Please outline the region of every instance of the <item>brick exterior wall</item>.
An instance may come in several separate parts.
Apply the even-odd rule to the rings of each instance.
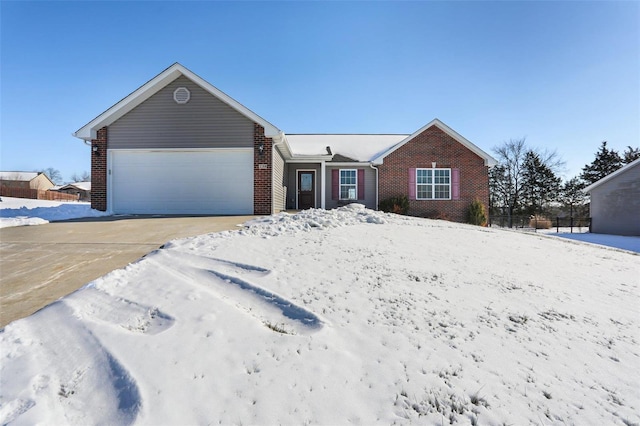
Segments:
[[[108,142],[107,127],[103,127],[97,131],[97,137],[91,141],[92,148],[90,153],[91,157],[91,208],[101,211],[107,211],[107,148]],[[92,151],[94,147],[98,148],[97,152]]]
[[[458,222],[466,222],[466,215],[468,207],[476,197],[487,207],[489,200],[488,167],[484,165],[484,160],[436,126],[433,125],[404,145],[384,158],[383,164],[379,166],[379,201],[393,196],[404,195],[408,196],[408,168],[432,168],[432,162],[436,162],[436,168],[458,168],[460,172],[460,200],[411,200],[408,214],[415,216],[446,219]]]
[[[272,213],[272,146],[273,142],[272,138],[265,137],[264,132],[264,127],[254,122],[254,215],[268,215]],[[259,147],[262,142],[264,147],[262,153],[260,153]]]

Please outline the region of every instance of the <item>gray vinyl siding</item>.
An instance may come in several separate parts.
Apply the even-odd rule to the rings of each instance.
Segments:
[[[108,149],[189,148],[212,148],[253,147],[253,122],[185,77],[181,76],[109,126],[108,131]],[[191,92],[190,100],[185,104],[177,104],[173,98],[173,93],[177,87],[186,87]]]
[[[344,166],[330,167],[327,163],[326,172],[326,191],[325,204],[327,209],[335,208],[351,202],[332,199],[332,170],[337,169],[364,169],[365,187],[365,199],[352,202],[363,204],[368,208],[373,210],[377,209],[376,200],[376,171],[367,165],[358,167],[354,166]]]
[[[272,212],[277,213],[285,209],[286,209],[285,200],[286,202],[286,190],[287,192],[286,184],[284,180],[285,172],[285,165],[284,158],[276,146],[273,153],[272,171],[273,181],[272,183],[273,193],[272,201],[273,199]]]
[[[616,176],[592,190],[590,209],[592,221],[591,231],[595,233],[634,236],[640,236],[640,162],[626,171]]]
[[[315,170],[315,199],[316,197],[315,208],[321,208],[321,202],[320,165],[312,163],[288,163],[287,178],[287,209],[296,209],[297,197],[297,170]]]

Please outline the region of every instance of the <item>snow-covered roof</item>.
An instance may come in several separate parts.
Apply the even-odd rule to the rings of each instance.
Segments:
[[[329,154],[327,147],[330,149],[334,162],[348,162],[352,161],[363,162],[369,162],[375,164],[382,164],[384,158],[430,127],[435,125],[457,141],[482,158],[487,166],[491,167],[498,163],[494,158],[443,123],[439,119],[435,119],[411,134],[286,134],[286,140],[293,156],[304,157],[325,156]]]
[[[381,153],[403,140],[409,135],[406,134],[287,134],[286,138],[293,155],[296,156],[316,156],[328,154],[327,147],[329,147],[333,155],[339,155],[360,162],[366,162],[370,161]]]
[[[12,171],[0,171],[0,179],[5,180],[11,180],[30,181],[36,178],[39,174],[38,172],[34,172]]]
[[[603,184],[616,177],[617,176],[626,172],[632,168],[640,165],[640,157],[632,162],[626,165],[601,179],[587,187],[583,190],[585,193],[589,193],[594,189]]]
[[[180,64],[176,62],[107,110],[75,132],[74,136],[87,141],[95,139],[97,130],[114,122],[129,112],[180,76],[184,76],[192,81],[214,96],[251,120],[263,126],[267,137],[276,137],[282,133],[279,129],[197,75]]]
[[[75,188],[77,189],[87,191],[91,191],[91,182],[74,182],[76,183],[71,183],[63,186],[58,189],[61,189]]]

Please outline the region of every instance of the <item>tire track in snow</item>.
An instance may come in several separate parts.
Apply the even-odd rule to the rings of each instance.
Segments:
[[[190,283],[204,287],[213,292],[222,300],[242,309],[251,315],[263,321],[274,325],[285,324],[302,333],[316,330],[322,327],[322,322],[319,317],[312,312],[279,295],[253,283],[241,276],[246,275],[259,279],[272,272],[267,269],[256,266],[219,259],[199,256],[174,250],[159,250],[146,258],[181,279],[187,279]],[[180,266],[176,268],[172,267],[173,263]]]
[[[214,270],[208,270],[208,272],[228,283],[236,285],[243,290],[247,291],[258,297],[263,299],[281,311],[282,315],[292,320],[301,322],[303,325],[314,328],[320,326],[320,320],[316,315],[297,305],[277,295],[250,283],[242,279],[221,273]]]
[[[12,422],[33,407],[36,403],[31,399],[24,399],[18,398],[2,404],[0,407],[0,424],[6,425]]]
[[[119,326],[130,331],[153,335],[160,333],[173,326],[175,321],[173,317],[163,312],[156,307],[144,305],[137,302],[112,295],[96,287],[86,287],[82,291],[76,292],[65,298],[65,302],[73,308],[75,316],[81,320],[98,321]]]
[[[29,350],[9,360],[3,367],[10,371],[17,368],[23,372],[20,383],[12,383],[12,389],[3,389],[0,401],[3,424],[16,420],[28,423],[32,410],[35,418],[46,419],[49,424],[115,424],[128,425],[134,423],[140,411],[142,401],[136,381],[118,360],[81,322],[74,319],[73,310],[64,300],[59,300],[22,321],[19,330],[15,330],[15,334],[29,336]],[[3,346],[8,343],[2,339]],[[42,370],[48,375],[41,375]]]

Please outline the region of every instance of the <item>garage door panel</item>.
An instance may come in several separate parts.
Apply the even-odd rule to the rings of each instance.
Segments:
[[[164,214],[253,214],[253,150],[233,150],[189,151],[115,151],[111,152],[112,165],[111,188],[113,213]]]

